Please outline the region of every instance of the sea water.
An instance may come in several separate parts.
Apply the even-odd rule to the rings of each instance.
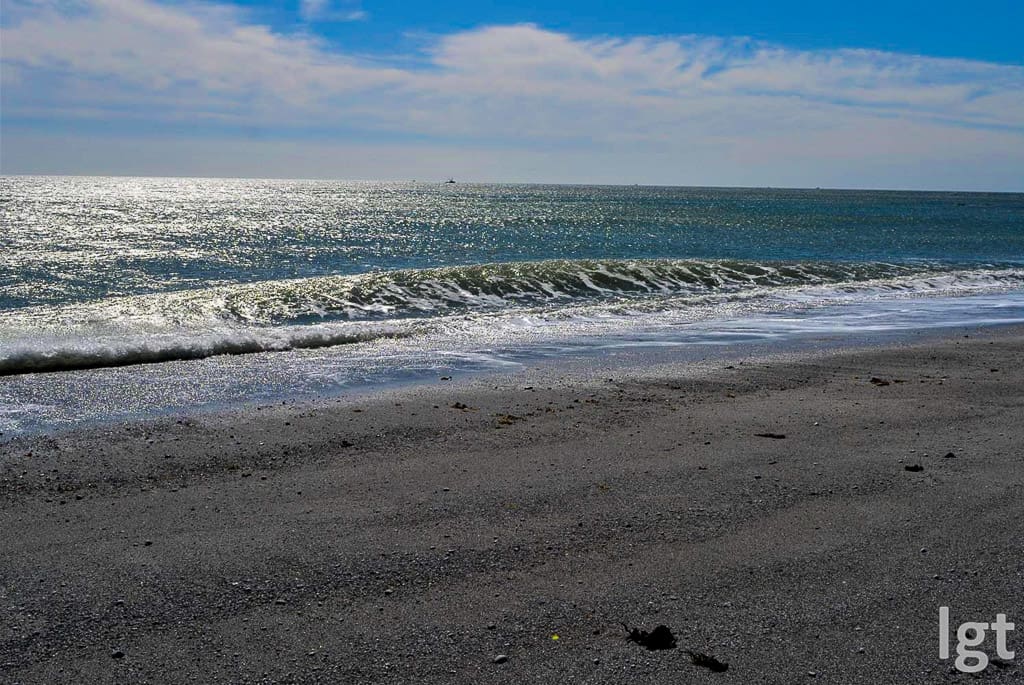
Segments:
[[[835,340],[904,331],[1024,321],[1024,194],[738,189],[78,177],[0,177],[0,430],[7,435],[80,423],[251,402],[330,395],[464,371],[514,369],[538,359],[562,359],[635,347],[738,348],[753,343]]]

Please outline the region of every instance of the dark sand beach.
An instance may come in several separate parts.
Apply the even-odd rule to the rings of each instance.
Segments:
[[[1024,556],[1024,331],[1018,328],[961,333],[938,342],[801,356],[570,374],[525,373],[493,382],[453,380],[361,398],[163,419],[28,438],[0,437],[0,612],[0,681],[12,683],[511,683],[922,683],[975,681],[938,658],[938,606],[949,605],[954,622],[993,620],[997,612],[1024,625]],[[673,631],[679,647],[655,652],[628,641],[622,624],[649,630],[662,623]],[[1024,668],[1019,659],[988,666],[982,682],[1019,682]],[[685,649],[714,656],[730,666],[724,673],[693,665]],[[1024,650],[1024,626],[1009,641]]]

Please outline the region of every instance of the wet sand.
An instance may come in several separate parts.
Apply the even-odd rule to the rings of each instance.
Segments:
[[[611,683],[920,683],[974,681],[938,659],[938,606],[949,605],[954,622],[993,620],[1001,612],[1022,627],[1009,637],[1019,659],[988,667],[984,682],[1017,682],[1024,671],[1024,332],[1017,327],[903,347],[691,365],[666,364],[565,375],[527,372],[498,381],[452,381],[365,397],[142,422],[28,438],[0,438],[0,681],[15,683],[313,682],[452,683],[564,682]],[[622,624],[649,630],[667,624],[679,647],[652,652],[628,641]],[[684,649],[712,655],[730,666],[721,674],[693,664]]]

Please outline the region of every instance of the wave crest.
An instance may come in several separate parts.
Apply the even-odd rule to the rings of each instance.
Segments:
[[[153,329],[239,324],[247,326],[299,325],[329,321],[369,321],[505,310],[511,307],[557,306],[608,301],[622,302],[660,296],[715,295],[804,286],[835,286],[890,281],[896,288],[898,279],[924,279],[956,273],[947,266],[874,263],[766,263],[733,261],[677,260],[553,260],[541,262],[489,264],[274,281],[112,299],[63,310],[55,315],[51,309],[38,324],[117,326],[128,320]],[[1023,271],[985,272],[984,277],[1024,283]]]

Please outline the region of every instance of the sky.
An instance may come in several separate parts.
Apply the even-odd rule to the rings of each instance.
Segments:
[[[87,174],[477,181],[1024,191],[1024,3],[1019,0],[959,2],[652,2],[537,2],[345,0],[190,0],[0,0],[0,174]]]

